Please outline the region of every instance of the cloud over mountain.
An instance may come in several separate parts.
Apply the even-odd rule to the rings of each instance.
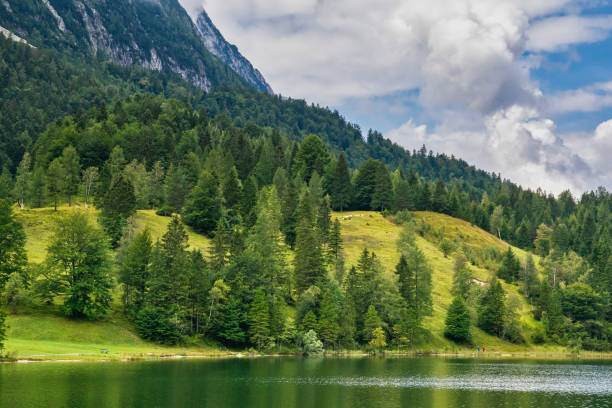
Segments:
[[[551,108],[568,109],[569,104],[549,100],[530,73],[541,62],[541,52],[561,50],[578,43],[599,41],[608,37],[612,28],[612,16],[586,16],[581,14],[583,3],[557,0],[529,1],[472,0],[412,2],[397,0],[366,1],[362,0],[298,0],[289,2],[277,0],[206,0],[205,8],[229,40],[236,43],[262,71],[278,93],[338,107],[348,100],[366,100],[408,90],[416,91],[420,118],[405,117],[406,124],[386,133],[395,141],[409,148],[418,147],[422,142],[434,150],[463,157],[475,164],[531,187],[542,187],[556,193],[568,187],[577,192],[602,184],[612,187],[612,182],[600,164],[600,158],[583,156],[584,152],[573,148],[577,136],[560,133],[549,115]],[[597,136],[594,132],[581,134],[582,143],[594,142]],[[610,150],[598,153],[609,156]]]

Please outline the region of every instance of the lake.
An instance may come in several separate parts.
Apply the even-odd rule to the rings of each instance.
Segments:
[[[287,357],[281,358],[181,360],[130,362],[0,364],[0,407],[237,407],[468,407],[472,408],[519,407],[556,408],[579,407],[612,407],[612,363],[607,361],[586,362],[582,361],[495,360],[436,358],[352,358],[304,359]]]

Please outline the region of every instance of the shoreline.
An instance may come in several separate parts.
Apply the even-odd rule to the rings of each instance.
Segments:
[[[612,361],[612,353],[580,353],[576,354],[559,352],[552,353],[522,352],[473,352],[457,353],[441,352],[437,353],[427,352],[399,353],[395,352],[379,353],[374,354],[359,352],[347,352],[345,353],[327,353],[316,357],[323,358],[444,358],[490,360],[555,360],[560,361],[564,360],[605,361]],[[264,354],[230,352],[218,354],[189,354],[135,355],[99,356],[89,355],[91,358],[69,358],[65,359],[43,358],[30,358],[26,356],[18,358],[0,360],[0,364],[62,363],[89,363],[122,362],[166,361],[175,360],[239,359],[244,358],[252,359],[259,358],[305,358],[296,354],[280,354],[276,353]]]

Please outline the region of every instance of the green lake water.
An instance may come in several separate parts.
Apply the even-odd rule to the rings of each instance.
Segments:
[[[256,359],[225,359],[134,362],[0,364],[0,407],[233,407],[425,407],[465,407],[476,408],[517,407],[552,408],[583,407],[587,408],[612,407],[612,363],[604,361],[589,362],[559,361],[453,359],[431,358],[358,358],[336,359],[260,358]]]

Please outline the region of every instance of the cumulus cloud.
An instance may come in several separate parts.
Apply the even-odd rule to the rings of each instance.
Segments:
[[[574,90],[559,92],[546,98],[546,109],[549,113],[558,115],[561,114],[575,112],[595,112],[607,108],[612,107],[612,81],[608,82],[598,83]]]
[[[609,103],[601,96],[602,90],[582,90],[587,94],[561,95],[555,100],[546,98],[529,75],[539,52],[556,50],[581,42],[593,42],[607,37],[612,27],[612,16],[588,17],[580,16],[584,3],[564,0],[430,0],[423,2],[396,0],[379,0],[374,3],[364,0],[206,0],[205,9],[228,40],[235,43],[261,71],[274,88],[283,94],[330,106],[339,106],[347,101],[366,100],[413,90],[427,122],[436,123],[428,128],[407,116],[404,125],[387,133],[388,137],[409,148],[417,148],[424,143],[432,149],[461,157],[480,167],[497,172],[529,187],[541,187],[557,192],[569,187],[577,191],[595,186],[599,182],[610,184],[587,156],[565,140],[548,116],[555,112],[575,109],[590,94],[592,108]],[[196,0],[182,0],[192,7]]]
[[[576,44],[597,42],[608,38],[612,29],[612,16],[580,16],[572,15],[568,16],[551,17],[537,22],[531,26],[528,32],[529,41],[528,39],[527,49],[534,51],[558,51],[567,48],[567,46]]]

